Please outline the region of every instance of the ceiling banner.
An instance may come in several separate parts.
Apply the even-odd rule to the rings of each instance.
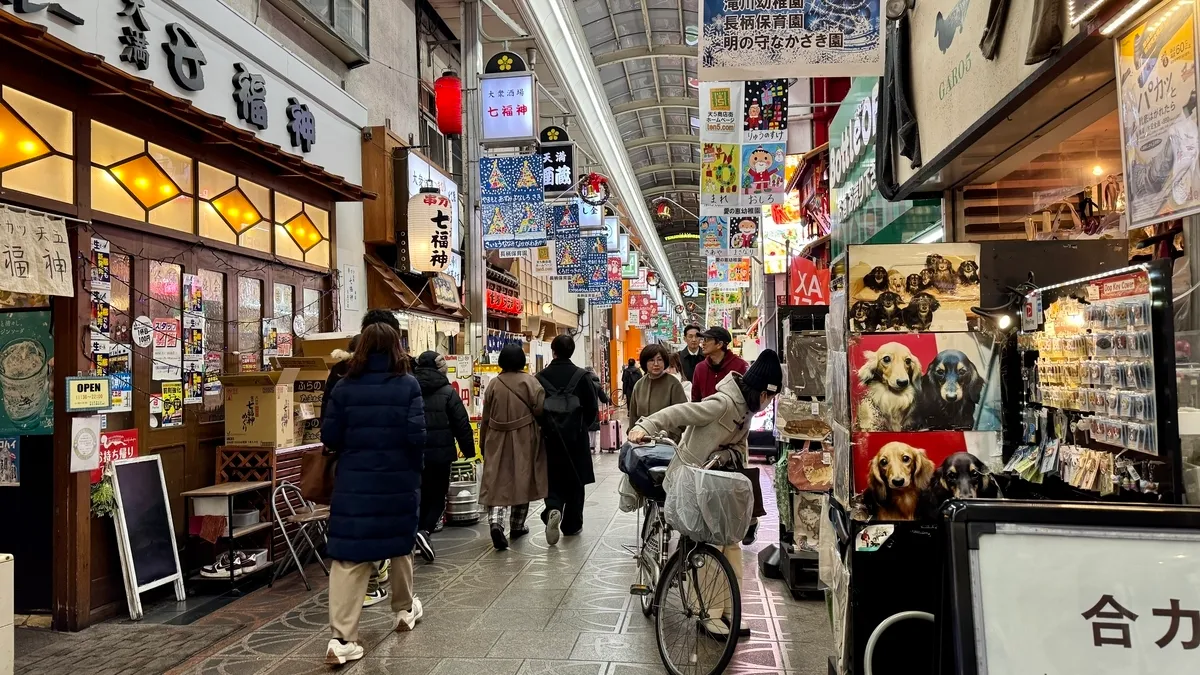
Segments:
[[[535,247],[546,243],[543,188],[536,171],[541,165],[540,155],[522,155],[513,157],[491,157],[480,160],[481,211],[484,222],[483,244],[485,250]]]
[[[702,0],[703,24],[700,39],[700,60],[698,74],[701,80],[746,80],[770,76],[784,78],[882,76],[884,68],[884,24],[880,0]]]

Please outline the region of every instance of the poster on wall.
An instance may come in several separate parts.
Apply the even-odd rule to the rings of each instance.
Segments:
[[[106,365],[103,372],[109,376],[112,407],[101,412],[108,413],[127,412],[132,410],[132,374],[131,365],[132,351],[130,345],[112,344],[106,358]]]
[[[979,244],[891,244],[885,245],[853,245],[848,248],[849,271],[848,276],[849,312],[852,332],[919,331],[964,331],[979,322],[969,308],[980,305]]]
[[[20,487],[20,439],[17,435],[9,437],[0,437],[0,487]]]
[[[2,401],[0,408],[0,435],[41,435],[53,433],[53,407],[51,393],[54,357],[49,311],[0,312],[0,394]]]
[[[152,379],[160,381],[181,379],[182,373],[182,354],[180,336],[180,319],[168,317],[160,317],[152,319],[153,346],[152,357],[153,361],[152,372]]]
[[[138,443],[138,429],[129,429],[117,431],[104,431],[100,433],[99,450],[99,466],[91,472],[91,483],[96,484],[102,479],[104,469],[108,463],[116,460],[136,458],[139,454]]]
[[[543,209],[544,195],[539,177],[540,157],[536,155],[523,155],[512,157],[498,157],[486,158],[480,161],[481,208],[484,230],[484,250],[497,250],[503,248],[532,247],[544,244],[546,237]]]
[[[111,246],[109,241],[92,236],[91,241],[90,282],[92,290],[103,289],[111,289],[111,261],[110,256]]]
[[[978,332],[888,335],[850,335],[847,355],[849,366],[854,375],[850,384],[852,428],[858,431],[894,431],[961,430],[994,431],[1001,429],[1001,377],[998,351],[990,334]]]
[[[884,23],[880,0],[774,0],[763,2],[720,0],[701,0],[703,23],[700,38],[699,77],[703,80],[749,80],[766,77],[833,77],[882,76],[884,67]]]
[[[71,442],[70,471],[74,473],[87,472],[91,473],[99,467],[100,451],[100,440],[102,416],[73,416],[71,420]]]
[[[1170,2],[1163,4],[1116,43],[1116,52],[1127,208],[1131,227],[1139,227],[1200,212],[1200,125],[1197,108],[1195,5]]]
[[[161,428],[178,427],[183,425],[183,382],[166,382],[162,383],[161,406]]]
[[[72,261],[74,257],[70,250],[64,219],[0,205],[0,250],[5,251],[10,263],[0,266],[0,291],[16,294],[74,296]]]

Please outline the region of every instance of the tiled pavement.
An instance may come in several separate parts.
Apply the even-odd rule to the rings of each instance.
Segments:
[[[433,537],[439,555],[435,564],[416,563],[415,586],[425,605],[425,619],[412,633],[390,633],[387,603],[364,611],[361,625],[366,657],[341,671],[349,674],[398,673],[405,675],[639,675],[663,672],[649,622],[628,592],[635,566],[621,545],[634,543],[635,516],[618,512],[616,455],[596,458],[598,482],[589,489],[583,534],[546,546],[536,508],[529,518],[531,533],[504,552],[493,551],[484,523],[470,528],[449,528]],[[160,627],[162,646],[146,645],[161,660],[145,662],[136,672],[161,672],[154,664],[170,664],[172,673],[217,673],[230,675],[328,673],[322,659],[329,633],[325,577],[314,567],[320,588],[308,594],[293,576],[284,583],[255,593],[187,627]],[[743,610],[754,634],[740,643],[728,673],[775,673],[824,675],[832,643],[824,601],[794,601],[780,581],[759,580],[756,552],[773,538],[778,526],[770,519],[760,527],[764,540],[744,552]],[[36,658],[49,647],[25,657],[17,672],[43,672]],[[108,624],[83,633],[133,631],[147,628]],[[773,502],[768,466],[763,468],[764,497]]]

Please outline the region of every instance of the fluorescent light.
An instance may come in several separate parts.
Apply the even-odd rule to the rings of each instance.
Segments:
[[[1105,36],[1110,36],[1118,29],[1143,9],[1148,4],[1150,0],[1137,0],[1130,5],[1101,29],[1101,34]]]
[[[940,224],[928,230],[910,242],[911,243],[937,243],[943,241],[943,228]]]

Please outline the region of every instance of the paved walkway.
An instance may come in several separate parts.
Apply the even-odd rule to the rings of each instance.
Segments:
[[[621,545],[634,543],[635,516],[617,511],[618,474],[615,454],[597,458],[597,482],[589,491],[583,534],[547,548],[537,510],[529,516],[530,534],[504,552],[493,551],[484,523],[470,528],[448,528],[433,539],[439,555],[435,564],[416,563],[415,588],[425,604],[425,619],[412,634],[389,633],[387,603],[363,611],[362,628],[366,657],[341,671],[354,675],[393,673],[408,675],[635,675],[663,673],[651,628],[628,591],[635,567]],[[107,624],[83,633],[77,640],[106,642],[129,631],[147,631],[123,667],[139,672],[200,673],[282,675],[331,672],[321,661],[329,635],[325,578],[317,568],[318,585],[309,594],[294,575],[274,588],[257,592],[187,627],[138,627]],[[746,550],[743,609],[754,635],[740,643],[729,673],[773,673],[825,675],[832,642],[824,601],[794,601],[780,581],[758,579],[756,552],[778,532],[774,519],[764,522],[760,532],[766,540]],[[48,660],[47,647],[23,657],[17,672],[63,672],[60,661]],[[774,495],[768,487],[763,494],[770,503]],[[98,642],[91,648],[102,653],[104,646]]]

